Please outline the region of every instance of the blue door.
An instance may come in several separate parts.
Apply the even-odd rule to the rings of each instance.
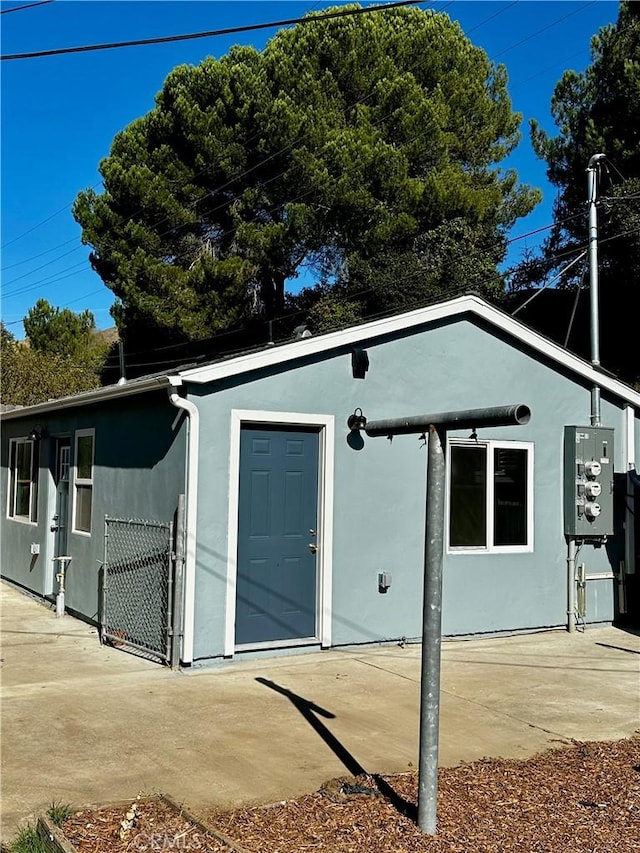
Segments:
[[[319,434],[314,430],[248,427],[241,429],[236,618],[235,640],[238,645],[316,637],[318,480]]]

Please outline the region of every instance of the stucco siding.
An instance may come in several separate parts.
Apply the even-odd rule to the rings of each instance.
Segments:
[[[195,658],[222,654],[227,568],[230,413],[232,409],[329,414],[336,418],[332,642],[337,645],[419,636],[421,628],[421,599],[425,509],[426,450],[416,436],[364,439],[364,448],[355,451],[347,442],[346,418],[359,406],[369,420],[522,402],[531,407],[532,419],[526,426],[480,430],[480,438],[534,443],[534,552],[525,554],[449,553],[444,556],[443,631],[450,635],[563,625],[566,618],[566,545],[563,532],[563,426],[589,423],[591,389],[505,339],[470,320],[461,319],[387,339],[363,342],[371,365],[364,381],[352,378],[350,350],[317,356],[276,372],[225,380],[213,387],[190,385],[190,397],[199,407],[202,421],[196,593]],[[613,617],[610,581],[598,581],[589,586],[589,621],[610,621]],[[612,570],[607,550],[584,545],[582,556],[591,572]],[[621,407],[603,398],[603,423],[621,431]],[[386,594],[378,593],[377,572],[391,571],[394,583]],[[616,443],[616,470],[620,470],[620,441]],[[468,437],[469,432],[450,435]]]
[[[28,435],[34,424],[33,417],[4,423],[2,449],[2,504],[4,517],[2,543],[2,575],[40,595],[53,592],[52,535],[50,529],[55,508],[55,488],[53,477],[56,437],[70,436],[71,441],[71,464],[74,465],[74,436],[77,430],[95,429],[91,534],[68,532],[67,551],[72,558],[67,571],[66,604],[70,609],[88,619],[99,621],[99,572],[104,556],[104,516],[171,521],[175,512],[178,493],[184,492],[185,442],[182,415],[171,406],[165,394],[150,393],[134,398],[71,409],[37,418],[46,435],[40,442],[40,459],[37,525],[30,525],[7,518],[8,448],[10,438]],[[40,544],[40,554],[35,558],[30,555],[30,543]],[[73,504],[70,497],[70,516]]]

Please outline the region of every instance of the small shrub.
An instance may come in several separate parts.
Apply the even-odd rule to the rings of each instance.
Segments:
[[[2,849],[7,853],[47,853],[47,849],[37,832],[36,828],[32,824],[28,824],[21,828],[13,841]]]
[[[69,804],[59,803],[53,800],[47,811],[47,815],[52,822],[57,826],[59,826],[73,814],[73,809]]]

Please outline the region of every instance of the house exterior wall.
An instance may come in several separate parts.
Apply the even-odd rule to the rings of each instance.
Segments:
[[[346,418],[359,406],[370,420],[523,402],[533,410],[528,425],[479,430],[479,438],[534,443],[534,550],[530,553],[445,553],[444,561],[443,634],[458,635],[560,626],[566,623],[566,543],[563,531],[563,427],[589,424],[590,388],[497,332],[478,320],[458,319],[359,344],[368,351],[370,366],[365,380],[352,378],[350,348],[314,356],[303,362],[219,381],[213,386],[189,385],[189,398],[199,406],[201,421],[194,652],[195,660],[223,655],[228,564],[231,410],[334,415],[335,433],[331,643],[337,645],[417,637],[421,634],[421,602],[425,515],[426,450],[416,436],[364,439],[364,448],[355,451],[347,442]],[[613,580],[603,579],[589,582],[587,622],[611,621],[613,617]],[[590,574],[611,572],[618,555],[611,542],[605,549],[584,545],[580,555]],[[621,455],[622,406],[603,394],[602,423],[616,430],[615,471],[624,470]],[[386,595],[378,592],[377,577],[379,571],[392,572],[393,583]],[[469,430],[449,437],[468,437]]]
[[[137,518],[165,521],[173,520],[179,494],[185,490],[185,431],[183,415],[170,405],[166,393],[152,393],[39,415],[8,420],[3,425],[1,494],[3,519],[2,552],[2,576],[40,595],[48,595],[57,588],[53,584],[53,539],[50,529],[55,508],[55,486],[53,478],[56,437],[70,436],[71,442],[71,467],[74,463],[75,444],[74,435],[77,430],[95,429],[92,520],[90,535],[69,531],[67,552],[72,558],[67,571],[66,604],[69,609],[92,621],[99,621],[99,571],[104,558],[104,517]],[[40,465],[38,479],[38,515],[36,525],[7,518],[8,452],[10,438],[26,437],[36,422],[45,430],[45,437],[40,442]],[[34,557],[30,554],[31,543],[40,545],[40,554]],[[71,477],[70,496],[74,487]],[[70,529],[72,504],[70,497]]]

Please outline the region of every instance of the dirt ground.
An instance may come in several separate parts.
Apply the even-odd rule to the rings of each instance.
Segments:
[[[140,801],[132,812],[129,808],[78,811],[61,825],[65,835],[82,853],[113,853],[160,849],[200,850],[215,853],[232,850],[250,853],[299,853],[303,851],[334,853],[508,853],[636,853],[640,848],[640,736],[612,742],[576,742],[546,751],[527,760],[485,759],[439,770],[438,829],[436,837],[424,836],[416,827],[417,772],[388,776],[345,777],[327,782],[320,790],[302,797],[269,805],[225,811],[211,811],[199,817],[213,834],[208,834],[165,803]]]

